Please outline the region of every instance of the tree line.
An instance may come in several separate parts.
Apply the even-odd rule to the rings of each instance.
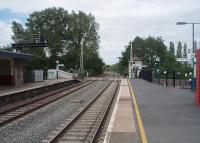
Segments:
[[[187,44],[185,42],[183,46],[182,47],[182,43],[179,41],[176,49],[176,53],[175,50],[174,44],[171,40],[170,42],[169,47],[170,54],[171,52],[174,56],[175,54],[177,58],[188,58],[188,53],[189,53],[193,52],[189,49],[188,48]],[[197,49],[197,43],[198,42],[194,41],[194,51],[198,50]]]
[[[121,57],[119,57],[119,61],[117,64],[118,69],[117,67],[118,72],[122,74],[123,75],[127,75],[128,71],[128,64],[130,56],[130,47],[132,43],[133,52],[133,56],[136,56],[142,59],[143,63],[143,64],[147,66],[146,69],[149,70],[155,70],[155,56],[160,57],[160,69],[161,71],[168,70],[177,70],[185,72],[189,72],[191,70],[190,65],[189,65],[186,63],[184,63],[176,61],[176,57],[174,53],[174,48],[172,48],[174,45],[167,49],[167,47],[164,43],[164,40],[160,37],[154,37],[150,36],[146,38],[142,38],[138,36],[135,37],[135,38],[128,43],[127,44],[121,54]]]
[[[12,26],[13,35],[12,36],[13,41],[17,43],[25,37],[31,35],[38,34],[42,35],[44,39],[48,42],[48,47],[44,48],[36,48],[30,47],[21,49],[21,52],[33,54],[34,55],[34,59],[28,63],[27,67],[30,69],[42,69],[55,68],[56,64],[56,60],[65,65],[64,69],[67,70],[73,69],[74,70],[78,70],[80,62],[80,51],[82,44],[84,51],[84,67],[88,72],[93,73],[102,73],[104,63],[102,59],[99,55],[99,49],[100,37],[98,33],[99,28],[99,24],[96,22],[95,18],[91,13],[87,14],[85,12],[79,11],[77,12],[73,11],[70,13],[66,10],[62,8],[48,8],[44,10],[31,13],[26,20],[25,25],[21,25],[23,24],[13,21]]]

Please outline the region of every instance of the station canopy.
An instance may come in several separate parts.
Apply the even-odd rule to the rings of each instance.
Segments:
[[[27,54],[15,52],[6,51],[4,50],[0,50],[0,59],[1,57],[6,58],[12,58],[19,59],[30,60],[34,57],[30,54]]]

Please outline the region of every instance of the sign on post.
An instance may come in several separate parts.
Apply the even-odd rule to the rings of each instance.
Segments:
[[[64,64],[58,64],[59,67],[64,67]]]

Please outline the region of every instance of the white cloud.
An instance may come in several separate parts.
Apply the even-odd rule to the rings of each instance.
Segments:
[[[1,21],[0,22],[0,30],[1,28],[0,35],[0,46],[3,46],[8,44],[11,43],[11,36],[12,32],[11,29],[11,25],[8,23]]]
[[[179,41],[187,42],[191,48],[191,25],[180,26],[174,25],[177,21],[200,22],[200,18],[198,13],[200,8],[200,0],[178,0],[174,1],[166,0],[103,0],[89,0],[85,1],[77,0],[29,0],[1,0],[0,9],[8,9],[15,13],[21,13],[27,15],[34,11],[41,10],[45,8],[56,6],[57,7],[62,7],[68,10],[68,11],[75,10],[75,11],[80,10],[84,11],[88,13],[91,12],[95,16],[97,21],[100,25],[101,46],[100,53],[102,57],[106,63],[110,64],[114,63],[118,61],[117,57],[119,57],[123,49],[125,44],[126,44],[137,35],[144,37],[151,35],[154,36],[162,36],[167,46],[169,41],[173,41],[176,43]],[[0,39],[8,38],[11,33],[10,27],[4,23],[4,29],[8,29],[0,32]],[[200,42],[200,25],[195,25],[195,39]],[[2,40],[0,44],[10,42],[10,40]]]

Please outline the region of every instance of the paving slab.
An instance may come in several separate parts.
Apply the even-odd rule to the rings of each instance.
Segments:
[[[200,108],[195,107],[194,97],[194,93],[187,89],[179,89],[171,87],[166,87],[150,83],[146,81],[139,79],[133,79],[131,81],[137,100],[142,119],[145,130],[147,135],[148,143],[200,143]]]

